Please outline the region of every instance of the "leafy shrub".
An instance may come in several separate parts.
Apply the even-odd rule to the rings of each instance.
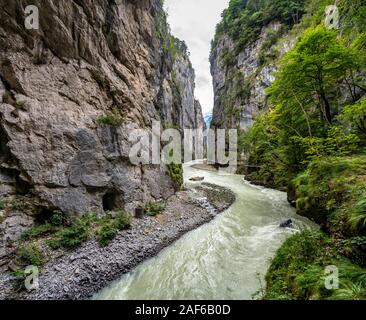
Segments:
[[[67,219],[63,213],[59,212],[55,212],[51,217],[50,220],[50,224],[54,227],[59,227],[67,223]]]
[[[366,227],[366,199],[362,199],[356,204],[351,214],[350,221],[353,226],[353,227],[357,228],[358,227]]]
[[[313,137],[309,137],[300,139],[302,144],[305,146],[306,150],[305,154],[311,159],[329,156],[344,156],[352,154],[358,150],[359,138],[354,134],[346,134],[340,127],[332,126],[329,130],[326,138]]]
[[[123,211],[117,213],[116,218],[106,217],[101,219],[98,223],[100,227],[99,232],[98,230],[97,238],[101,246],[106,246],[115,238],[119,231],[123,230],[131,226],[131,216]]]
[[[124,120],[118,110],[114,109],[113,112],[109,113],[105,115],[99,116],[97,119],[97,123],[100,125],[110,125],[116,127],[120,126],[123,124]]]
[[[39,248],[36,244],[28,244],[30,245],[20,247],[17,251],[17,260],[24,264],[32,265],[40,267],[44,264],[44,260],[43,256]]]
[[[171,177],[175,184],[178,190],[179,189],[180,189],[183,184],[183,168],[181,164],[176,164],[172,163],[167,166],[169,175]]]
[[[53,234],[59,230],[60,228],[68,223],[68,219],[67,218],[63,213],[55,211],[51,216],[46,219],[45,220],[43,224],[33,227],[25,231],[21,236],[21,240],[26,241],[33,239],[39,238],[48,235]]]
[[[115,226],[118,230],[123,230],[130,227],[132,219],[130,215],[125,212],[121,211],[119,212],[118,212],[114,222]]]
[[[161,214],[164,209],[165,209],[165,205],[161,203],[155,202],[151,202],[147,205],[146,209],[147,215],[151,216],[155,216]]]
[[[90,222],[86,222],[79,218],[75,223],[68,227],[62,230],[55,234],[55,238],[47,242],[52,249],[57,249],[62,248],[71,249],[79,246],[88,239],[90,226]]]
[[[307,170],[294,179],[295,199],[298,211],[302,214],[308,216],[329,229],[335,227],[340,233],[347,233],[351,227],[351,220],[357,224],[361,221],[364,214],[362,210],[362,201],[365,196],[366,186],[363,177],[366,166],[366,156],[359,156],[348,158],[325,158],[312,161],[309,165]],[[335,225],[339,224],[340,228]]]
[[[15,292],[20,292],[25,290],[25,281],[27,276],[24,270],[20,269],[17,269],[17,270],[11,273],[11,275],[15,277],[15,281],[13,285],[13,290],[14,288]]]
[[[113,223],[108,223],[104,225],[103,225],[98,233],[98,240],[101,246],[106,246],[115,238],[118,233],[118,229],[115,227]]]
[[[49,234],[54,232],[55,230],[54,226],[49,223],[48,223],[34,227],[31,228],[22,233],[21,238],[21,240],[26,241],[32,239],[38,238]]]
[[[88,239],[90,234],[96,234],[98,239],[102,245],[106,245],[113,239],[119,230],[123,230],[127,228],[131,225],[131,216],[123,211],[119,211],[113,216],[111,214],[99,219],[96,214],[86,214],[76,219],[70,221],[61,213],[57,212],[50,217],[45,224],[32,228],[24,232],[20,239],[26,241],[48,235],[50,235],[50,239],[45,242],[53,249],[61,249],[59,248],[72,249],[79,246]]]
[[[344,108],[339,118],[340,120],[346,128],[349,128],[355,132],[361,134],[366,134],[366,99],[362,99],[362,100],[352,105],[350,105]]]

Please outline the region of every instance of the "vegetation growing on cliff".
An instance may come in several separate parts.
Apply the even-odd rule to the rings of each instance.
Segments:
[[[225,113],[226,125],[232,127],[236,127],[242,114],[243,106],[250,101],[253,91],[253,84],[263,77],[262,71],[265,67],[274,63],[281,54],[281,49],[278,43],[282,36],[287,33],[291,26],[298,22],[305,11],[305,6],[306,0],[285,0],[269,1],[265,0],[255,1],[231,0],[228,8],[222,13],[222,21],[217,27],[216,34],[211,46],[211,61],[217,60],[226,74],[226,84],[225,91],[221,97],[221,102]],[[252,47],[253,61],[249,61],[250,66],[240,65],[239,67],[238,56],[245,48]],[[224,46],[224,50],[219,44],[220,40],[229,38],[232,44]],[[244,69],[251,69],[252,67],[256,70],[249,75]],[[262,104],[257,103],[260,110],[265,104],[264,100]]]
[[[97,123],[100,125],[109,125],[114,127],[118,127],[122,125],[124,121],[124,119],[120,112],[116,108],[111,111],[113,112],[109,112],[104,115],[99,116],[97,119]]]
[[[287,25],[296,24],[291,32],[299,36],[293,49],[281,59],[275,81],[267,91],[270,107],[258,118],[249,132],[240,135],[239,148],[249,156],[250,171],[246,173],[251,180],[271,187],[288,189],[290,200],[300,213],[319,223],[328,236],[320,232],[309,232],[294,236],[278,251],[267,277],[267,299],[364,299],[366,291],[365,270],[358,266],[366,266],[366,186],[365,182],[366,168],[366,128],[366,82],[365,78],[366,66],[365,23],[366,6],[363,1],[338,1],[340,15],[340,30],[331,30],[324,27],[323,20],[326,6],[335,3],[326,0],[297,2],[300,19],[296,21],[284,20],[280,7],[276,19]],[[266,1],[251,2],[243,1],[231,1],[229,9],[224,13],[224,20],[218,28],[216,41],[224,32],[234,39],[239,51],[257,36],[267,22],[265,16],[266,5]],[[334,291],[324,290],[324,267],[335,264],[341,271],[341,289]],[[279,5],[283,1],[272,1],[272,6]],[[244,33],[237,32],[244,26],[248,29]],[[235,102],[235,93],[230,99]],[[257,15],[262,19],[256,21]],[[265,58],[262,63],[268,63]]]
[[[357,79],[356,74],[365,68],[360,55],[364,52],[357,51],[354,46],[345,46],[335,32],[321,26],[308,29],[299,40],[294,50],[287,54],[282,61],[276,80],[268,90],[271,103],[275,107],[259,118],[250,133],[243,139],[251,156],[250,162],[262,168],[254,174],[256,179],[266,178],[266,182],[276,187],[287,184],[314,159],[327,156],[349,155],[363,148],[362,142],[364,138],[362,133],[364,104],[363,95],[363,79]],[[276,154],[275,159],[270,160],[271,168],[266,165],[271,154]],[[347,97],[345,103],[343,96]]]
[[[169,175],[172,179],[175,184],[176,189],[178,190],[182,187],[183,183],[183,167],[181,164],[177,164],[174,163],[167,165]]]
[[[215,47],[219,38],[225,33],[229,35],[234,41],[236,45],[236,52],[238,53],[249,43],[257,38],[260,34],[263,28],[273,21],[278,21],[287,25],[291,25],[298,22],[303,14],[306,0],[276,0],[278,1],[264,0],[249,1],[245,0],[231,0],[228,8],[224,11],[222,16],[223,18],[222,22],[217,26],[216,35],[212,45],[213,49]]]

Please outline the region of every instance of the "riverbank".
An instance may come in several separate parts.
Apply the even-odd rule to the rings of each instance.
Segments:
[[[296,209],[298,214],[312,220],[320,226],[321,231],[303,232],[288,239],[276,254],[266,275],[266,290],[265,299],[290,299],[309,300],[340,299],[351,300],[366,299],[366,285],[365,281],[366,267],[365,208],[364,203],[366,187],[365,179],[366,157],[362,155],[344,157],[329,157],[325,159],[313,160],[305,171],[301,173],[288,185],[288,200]],[[324,282],[325,270],[330,266],[336,266],[341,288],[334,290],[326,290]]]
[[[186,233],[197,228],[202,225],[211,221],[215,215],[224,211],[234,203],[235,197],[234,193],[222,187],[203,183],[192,189],[179,192],[168,200],[164,212],[156,217],[150,217],[146,216],[141,219],[134,219],[130,229],[120,232],[108,247],[102,248],[94,238],[90,240],[77,249],[45,265],[40,272],[39,281],[39,290],[28,293],[26,292],[16,293],[13,289],[15,278],[4,274],[0,276],[0,299],[52,299],[56,300],[75,299],[87,299],[123,274],[129,272],[142,262],[157,255],[161,250],[170,245]],[[201,199],[207,199],[206,203],[198,201],[192,197],[192,192],[200,195]],[[212,213],[212,206],[216,210]]]

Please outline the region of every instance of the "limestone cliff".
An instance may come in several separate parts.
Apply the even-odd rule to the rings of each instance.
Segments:
[[[244,48],[237,52],[234,41],[229,35],[225,33],[219,36],[216,43],[212,49],[210,61],[211,63],[211,73],[213,77],[214,95],[214,105],[212,126],[216,128],[239,128],[245,130],[251,127],[255,118],[267,105],[267,98],[264,90],[274,81],[274,73],[276,70],[276,62],[279,56],[288,50],[289,44],[278,44],[277,39],[284,35],[284,25],[275,21],[263,28],[256,40],[247,44]]]
[[[189,61],[187,50],[182,43],[171,37],[161,0],[97,0],[35,0],[31,3],[39,8],[39,30],[27,30],[24,25],[26,1],[0,1],[0,211],[0,259],[5,255],[8,243],[17,239],[23,229],[50,212],[58,210],[68,214],[82,214],[88,212],[102,213],[109,210],[123,209],[133,213],[136,207],[152,200],[170,197],[175,192],[175,185],[164,166],[133,166],[129,160],[130,147],[129,134],[135,128],[150,128],[153,120],[159,120],[166,124],[172,124],[182,129],[203,126],[203,119],[199,104],[194,101],[194,72]],[[97,121],[105,115],[121,119],[118,125]]]
[[[165,79],[159,94],[160,105],[164,106],[161,110],[161,119],[167,124],[173,124],[182,129],[200,129],[204,127],[204,121],[200,102],[195,100],[194,92],[195,88],[195,72],[190,61],[188,49],[185,43],[174,37],[173,36],[171,45],[173,49],[173,54],[174,60],[171,72],[169,77]]]

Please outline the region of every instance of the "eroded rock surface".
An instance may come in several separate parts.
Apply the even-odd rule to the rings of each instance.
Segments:
[[[230,36],[224,33],[218,40],[211,54],[211,73],[213,77],[213,82],[215,97],[212,124],[213,128],[235,128],[239,127],[244,130],[249,129],[252,125],[256,116],[267,106],[267,97],[264,90],[273,83],[276,66],[275,61],[263,61],[263,54],[276,50],[281,50],[280,55],[288,50],[287,43],[278,48],[273,44],[263,52],[264,48],[269,37],[274,34],[281,35],[283,31],[281,23],[277,22],[273,22],[263,30],[257,40],[246,45],[244,49],[237,54],[235,45]]]
[[[122,274],[130,271],[143,261],[154,256],[164,248],[172,243],[184,234],[212,220],[215,216],[229,207],[235,200],[235,196],[231,191],[218,186],[205,184],[197,187],[196,192],[188,191],[181,191],[170,198],[163,213],[154,218],[146,216],[141,219],[135,219],[130,229],[123,231],[105,248],[101,247],[95,239],[89,241],[73,252],[67,253],[61,257],[46,264],[42,269],[39,279],[40,288],[36,291],[15,293],[12,289],[15,279],[8,275],[0,275],[0,299],[82,299],[90,297],[113,281],[119,278]],[[198,194],[207,201],[201,203],[196,200]],[[213,209],[215,214],[211,214]]]
[[[181,48],[182,43],[170,35],[160,0],[121,1],[107,0],[36,0],[31,3],[39,8],[40,26],[39,30],[26,30],[24,23],[24,9],[29,3],[23,0],[11,1],[0,0],[0,197],[12,195],[29,195],[38,201],[34,211],[57,210],[74,215],[92,212],[100,214],[107,210],[122,209],[131,212],[139,205],[155,199],[167,198],[174,193],[174,185],[165,166],[133,166],[129,160],[129,152],[133,142],[129,140],[132,130],[140,128],[150,128],[153,120],[162,121],[163,125],[172,124],[182,129],[203,127],[203,118],[199,105],[194,100],[194,72],[189,61],[187,51]],[[122,125],[118,126],[98,123],[97,118],[116,111],[123,120]]]

